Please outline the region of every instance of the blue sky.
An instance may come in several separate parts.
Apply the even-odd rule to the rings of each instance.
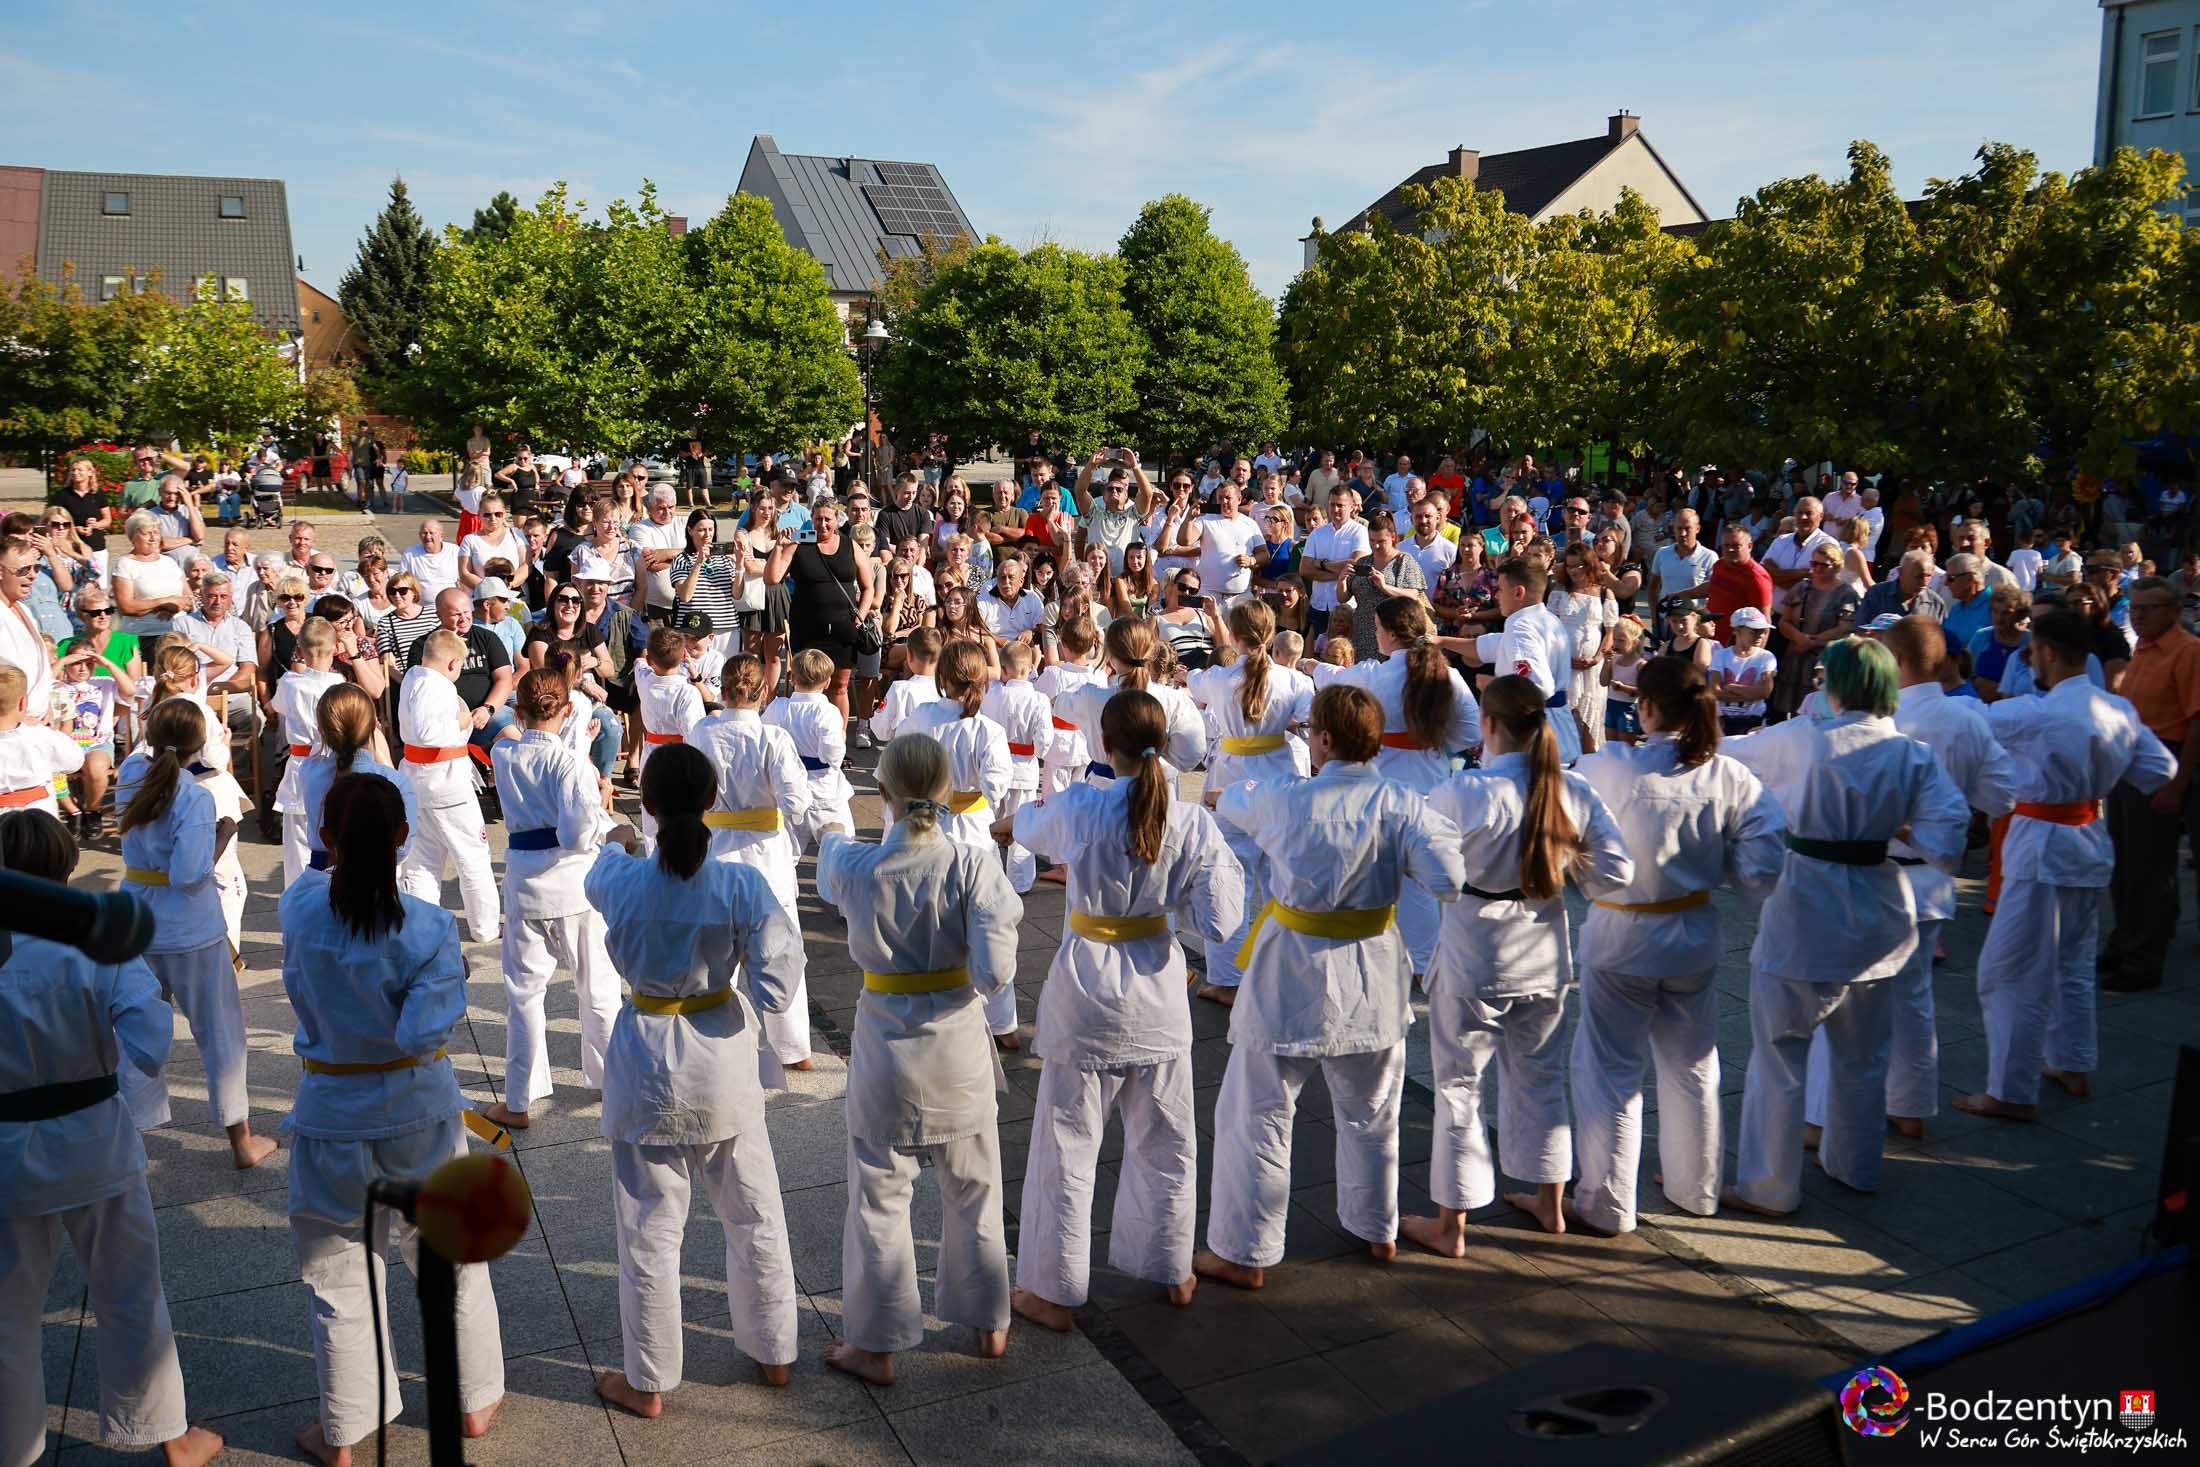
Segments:
[[[1020,245],[1042,238],[1107,248],[1145,200],[1175,189],[1205,202],[1271,294],[1290,280],[1311,215],[1340,222],[1456,143],[1492,152],[1597,134],[1623,106],[1711,215],[1782,175],[1840,172],[1849,140],[1868,136],[1889,152],[1904,190],[1965,170],[1982,140],[2012,141],[2066,171],[2090,161],[2100,19],[2093,0],[1783,0],[1759,9],[1702,1],[1208,4],[1110,0],[1087,6],[816,3],[781,6],[393,0],[319,16],[320,5],[128,4],[11,0],[0,19],[0,162],[63,168],[283,177],[308,278],[333,291],[397,172],[432,225],[461,221],[500,187],[530,201],[555,178],[597,204],[653,179],[668,210],[708,217],[735,184],[753,132],[772,132],[783,150],[935,161],[979,229]]]

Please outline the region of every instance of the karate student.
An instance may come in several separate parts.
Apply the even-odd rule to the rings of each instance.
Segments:
[[[1381,749],[1375,761],[1378,773],[1425,795],[1435,791],[1451,774],[1451,754],[1481,743],[1477,706],[1465,680],[1449,664],[1438,645],[1435,624],[1423,604],[1408,597],[1390,597],[1374,607],[1378,645],[1385,659],[1341,669],[1325,680],[1362,687],[1375,696],[1385,715]],[[1439,926],[1438,902],[1415,885],[1400,889],[1398,924],[1417,976],[1426,973],[1437,943]]]
[[[745,653],[728,658],[720,678],[726,708],[696,724],[687,741],[710,759],[718,779],[715,804],[703,819],[712,832],[713,859],[752,866],[761,871],[792,922],[799,916],[793,831],[806,818],[813,792],[793,742],[785,730],[765,724],[759,710],[769,693],[760,659]],[[762,1015],[762,1032],[778,1065],[797,1070],[812,1068],[806,977],[797,972],[788,1004]],[[767,1065],[763,1073],[768,1088],[780,1088],[783,1078]]]
[[[614,963],[633,991],[616,1018],[604,1085],[603,1133],[612,1143],[620,1277],[623,1368],[596,1376],[597,1394],[637,1415],[654,1418],[682,1377],[681,1252],[691,1193],[702,1189],[726,1234],[725,1278],[735,1340],[772,1386],[785,1386],[796,1354],[799,1302],[765,1108],[758,1010],[782,1009],[800,989],[805,960],[800,934],[761,871],[745,864],[709,859],[710,832],[703,819],[717,792],[710,759],[694,748],[664,747],[642,772],[641,799],[659,823],[655,859],[642,857],[631,829],[604,845],[585,872],[586,897],[600,915]]]
[[[1895,656],[1900,684],[1895,727],[1928,748],[1972,808],[1995,820],[2010,813],[2015,803],[2016,773],[1978,699],[1948,697],[1940,679],[1947,661],[1946,638],[1939,621],[1913,615],[1874,637]],[[1890,1125],[1905,1138],[1922,1138],[1926,1121],[1937,1113],[1939,1086],[1938,1049],[1932,984],[1934,955],[1943,927],[1956,913],[1954,871],[1931,864],[1906,841],[1896,839],[1889,851],[1908,883],[1917,912],[1918,938],[1914,952],[1891,981],[1893,1011],[1885,1111]],[[1806,1089],[1806,1142],[1813,1145],[1824,1122],[1830,1069],[1823,1031],[1812,1040]]]
[[[1721,1200],[1750,1211],[1781,1216],[1799,1206],[1804,1155],[1804,1081],[1811,1035],[1822,1026],[1827,1032],[1829,1079],[1827,1119],[1818,1155],[1826,1175],[1859,1191],[1875,1191],[1882,1171],[1885,1090],[1892,1022],[1892,977],[1903,969],[1917,943],[1916,911],[1908,882],[1887,856],[1898,831],[1926,859],[1951,867],[1963,854],[1970,816],[1962,795],[1925,747],[1902,734],[1890,720],[1899,700],[1893,656],[1876,643],[1853,637],[1834,643],[1821,657],[1831,719],[1794,718],[1726,745],[1773,793],[1788,817],[1787,857],[1779,884],[1763,907],[1751,955],[1751,1055],[1746,1075],[1736,1180]]]
[[[645,665],[636,672],[635,685],[642,731],[637,770],[643,772],[655,749],[684,741],[706,714],[701,693],[688,676],[684,663],[686,648],[683,636],[668,626],[659,626],[650,631],[644,650]],[[644,811],[641,832],[645,845],[654,837],[654,820]]]
[[[1207,1248],[1194,1257],[1195,1273],[1256,1290],[1283,1255],[1290,1182],[1291,1125],[1299,1090],[1319,1069],[1335,1111],[1338,1219],[1380,1261],[1396,1256],[1398,1135],[1411,976],[1410,957],[1393,920],[1400,889],[1411,881],[1441,900],[1456,900],[1464,876],[1457,829],[1414,790],[1381,776],[1373,762],[1382,746],[1383,710],[1373,695],[1358,687],[1322,689],[1311,704],[1309,744],[1315,775],[1234,785],[1215,796],[1218,819],[1253,836],[1266,858],[1270,896],[1238,957],[1244,978],[1231,1018],[1232,1047],[1216,1112],[1216,1160]]]
[[[524,730],[517,739],[499,739],[493,749],[494,775],[509,834],[505,861],[503,961],[507,998],[505,1097],[484,1112],[497,1126],[526,1130],[534,1103],[554,1093],[543,1001],[554,972],[561,966],[572,974],[578,998],[583,1085],[603,1090],[606,1050],[619,1004],[618,976],[605,948],[604,926],[582,888],[598,845],[615,822],[599,801],[595,770],[559,737],[558,730],[568,710],[568,691],[560,672],[538,667],[522,677],[513,702]]]
[[[1660,1184],[1674,1206],[1703,1217],[1717,1212],[1723,1164],[1715,972],[1725,948],[1712,891],[1727,881],[1757,902],[1770,893],[1785,861],[1784,814],[1753,772],[1720,752],[1719,709],[1703,670],[1690,658],[1662,656],[1645,660],[1636,677],[1640,743],[1610,742],[1576,766],[1606,805],[1634,860],[1627,889],[1595,901],[1582,924],[1578,970],[1581,1000],[1570,1063],[1578,1177],[1569,1210],[1574,1219],[1601,1233],[1625,1233],[1635,1229],[1644,1064],[1654,1060],[1658,1093]]]
[[[399,876],[407,894],[438,905],[445,865],[456,864],[462,901],[472,938],[479,943],[497,939],[502,915],[488,851],[486,827],[474,789],[469,747],[474,724],[454,685],[466,655],[466,642],[457,634],[440,627],[425,637],[417,663],[404,677],[399,694],[399,732],[403,747],[402,776],[410,791],[406,805],[414,824]]]
[[[1184,958],[1171,926],[1177,916],[1212,944],[1240,929],[1244,896],[1242,871],[1205,808],[1177,801],[1158,749],[1166,737],[1166,715],[1149,693],[1123,692],[1111,699],[1102,717],[1104,751],[1122,776],[1107,788],[1079,786],[1017,811],[1010,823],[1021,845],[1062,858],[1068,869],[1065,932],[1041,993],[1033,1047],[1043,1060],[1022,1197],[1014,1309],[1050,1329],[1065,1331],[1088,1293],[1092,1196],[1102,1138],[1110,1112],[1121,1112],[1125,1140],[1109,1242],[1109,1262],[1124,1273],[1165,1286],[1171,1303],[1186,1306],[1193,1296],[1197,1152]]]
[[[905,642],[907,669],[905,676],[888,688],[884,698],[869,718],[870,731],[881,747],[897,735],[909,714],[939,698],[935,674],[944,641],[935,628],[919,627],[910,632]]]
[[[1580,754],[1580,731],[1566,699],[1572,673],[1572,641],[1566,627],[1544,604],[1549,569],[1543,561],[1517,555],[1498,566],[1497,604],[1505,619],[1500,630],[1469,638],[1443,638],[1445,648],[1459,652],[1474,664],[1490,666],[1497,673],[1527,677],[1544,691],[1548,717],[1558,738],[1563,763],[1570,765]]]
[[[316,710],[317,753],[297,764],[299,813],[306,823],[308,846],[308,870],[327,870],[330,858],[321,836],[322,813],[330,786],[341,775],[355,772],[383,778],[398,788],[402,796],[409,795],[410,787],[380,755],[385,748],[374,700],[355,685],[341,684],[326,691]]]
[[[220,896],[213,881],[216,859],[235,834],[235,822],[219,820],[212,795],[185,775],[187,766],[199,760],[207,723],[192,703],[177,697],[157,706],[145,723],[146,750],[131,754],[117,774],[116,799],[121,808],[123,888],[131,890],[152,910],[157,929],[145,956],[165,995],[186,1016],[204,1065],[213,1119],[225,1128],[237,1169],[253,1167],[277,1149],[273,1139],[254,1135],[248,1117],[245,1027]],[[165,1089],[154,1099],[132,1096],[132,1106],[165,1109]]]
[[[295,665],[281,676],[269,702],[273,714],[280,721],[289,752],[277,793],[276,808],[283,813],[282,858],[285,886],[295,883],[310,861],[311,842],[298,784],[299,766],[318,752],[316,715],[319,702],[330,689],[345,684],[345,679],[332,670],[337,642],[335,626],[321,617],[307,617],[296,640]]]
[[[1033,686],[1032,673],[1038,654],[1029,643],[1013,642],[1000,649],[1002,677],[985,692],[980,711],[1003,728],[1012,765],[1008,789],[998,805],[998,817],[1011,818],[1019,807],[1039,798],[1042,777],[1041,754],[1051,737],[1051,703]],[[1014,840],[1006,848],[1005,861],[1012,886],[1020,895],[1033,889],[1038,869],[1030,850]]]
[[[797,854],[815,847],[819,833],[830,824],[850,831],[855,827],[851,809],[853,789],[842,767],[846,757],[847,724],[824,694],[835,672],[828,654],[814,648],[795,653],[788,665],[792,696],[773,699],[761,714],[765,724],[787,732],[810,784],[810,802],[794,833]]]
[[[1161,702],[1168,720],[1168,737],[1160,752],[1174,773],[1197,768],[1206,755],[1206,726],[1197,706],[1185,692],[1153,679],[1150,668],[1159,650],[1159,639],[1149,620],[1124,618],[1111,622],[1104,637],[1105,663],[1110,678],[1069,690],[1055,700],[1056,715],[1076,724],[1093,756],[1084,771],[1087,782],[1106,785],[1116,774],[1105,761],[1099,724],[1107,702],[1116,691],[1147,691]]]
[[[2149,795],[2175,776],[2176,760],[2124,699],[2093,686],[2085,671],[2092,636],[2082,613],[2059,607],[2033,619],[2030,647],[2032,671],[2047,693],[2037,698],[2010,698],[1986,705],[1987,718],[2015,765],[2017,801],[2003,846],[2001,891],[1978,961],[1978,984],[1989,1056],[1985,1090],[1956,1096],[1952,1104],[1968,1113],[2017,1119],[2034,1117],[2043,1075],[2074,1096],[2086,1096],[2096,1056],[2095,973],[2101,889],[2109,884],[2115,856],[2098,808],[2120,782]]]
[[[161,1445],[167,1467],[198,1467],[223,1450],[221,1436],[188,1423],[183,1383],[161,1274],[158,1230],[145,1176],[146,1158],[128,1109],[118,1094],[118,1073],[127,1070],[154,1084],[170,1050],[173,1022],[150,968],[138,958],[119,965],[96,964],[71,947],[16,934],[0,953],[0,1178],[0,1463],[29,1467],[45,1458],[48,1410],[40,1336],[49,1285],[67,1234],[95,1316],[101,1440],[120,1452]],[[78,858],[74,840],[50,812],[15,808],[0,813],[0,868],[66,883]]]
[[[1296,775],[1304,741],[1297,732],[1304,729],[1315,688],[1306,675],[1270,659],[1267,642],[1274,633],[1274,614],[1262,600],[1241,601],[1230,613],[1227,627],[1240,656],[1233,664],[1194,671],[1188,679],[1191,696],[1216,720],[1220,739],[1208,763],[1207,782],[1210,787]],[[1248,931],[1241,927],[1205,944],[1205,981],[1194,996],[1228,1006],[1234,1004],[1242,977],[1234,958]],[[1247,893],[1245,922],[1267,896],[1259,845],[1249,835],[1232,827],[1222,833],[1243,872]]]
[[[38,810],[58,817],[60,812],[55,790],[57,777],[75,773],[85,765],[85,751],[72,737],[44,723],[27,722],[28,678],[23,670],[10,663],[0,661],[0,811],[25,809]]]
[[[1042,751],[1042,793],[1048,797],[1082,780],[1092,756],[1079,725],[1062,713],[1066,695],[1102,677],[1094,662],[1100,643],[1099,633],[1089,618],[1080,617],[1057,628],[1058,660],[1040,671],[1033,681],[1034,689],[1049,700],[1051,736]]]
[[[1446,907],[1427,983],[1435,1099],[1429,1192],[1439,1207],[1437,1216],[1402,1218],[1402,1234],[1441,1256],[1464,1257],[1466,1215],[1496,1201],[1498,1177],[1484,1114],[1482,1079],[1494,1060],[1498,1073],[1498,1126],[1504,1175],[1534,1184],[1534,1194],[1508,1193],[1505,1198],[1551,1232],[1564,1232],[1563,1192],[1574,1167],[1566,1097],[1566,1003],[1574,976],[1563,888],[1568,877],[1591,899],[1617,894],[1634,877],[1634,861],[1608,811],[1585,779],[1562,768],[1539,688],[1526,678],[1505,675],[1490,681],[1479,709],[1484,752],[1481,767],[1454,777],[1429,796],[1429,807],[1459,829],[1465,880],[1460,899]]]
[[[947,1323],[975,1329],[978,1354],[991,1359],[1005,1352],[1012,1309],[1003,1220],[996,1091],[1002,1080],[982,1007],[985,996],[1014,983],[1022,906],[994,854],[947,839],[939,827],[953,783],[947,750],[929,736],[903,735],[883,750],[876,774],[892,823],[876,846],[827,831],[818,854],[818,891],[846,918],[848,951],[865,969],[847,1069],[848,1203],[843,1240],[843,1337],[826,1351],[827,1364],[883,1386],[894,1381],[893,1353],[913,1348],[924,1338],[909,1204],[922,1160],[932,1162],[944,1205],[934,1312]]]
[[[290,886],[279,902],[284,988],[299,1021],[293,1044],[304,1069],[285,1129],[292,1137],[288,1207],[292,1240],[307,1293],[321,1411],[295,1438],[300,1449],[327,1467],[350,1467],[352,1445],[376,1429],[376,1351],[382,1360],[385,1419],[394,1419],[403,1407],[384,1311],[380,1341],[376,1341],[368,1282],[387,1301],[386,1260],[392,1233],[409,1268],[416,1267],[418,1241],[414,1227],[389,1208],[376,1209],[373,1236],[364,1229],[369,1182],[416,1182],[467,1150],[462,1098],[444,1046],[466,1015],[466,971],[453,915],[400,889],[398,851],[408,838],[403,798],[387,779],[351,772],[332,782],[323,809],[323,838],[331,866]],[[459,1403],[466,1437],[485,1435],[503,1400],[504,1368],[498,1313],[486,1264],[460,1265],[456,1290]]]

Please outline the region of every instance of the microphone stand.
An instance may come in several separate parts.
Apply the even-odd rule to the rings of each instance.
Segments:
[[[457,1265],[438,1251],[425,1235],[416,1232],[416,1285],[421,1317],[427,1407],[430,1467],[466,1467],[459,1376],[456,1316]],[[415,1224],[420,1185],[377,1182],[369,1187],[369,1203],[392,1209]]]

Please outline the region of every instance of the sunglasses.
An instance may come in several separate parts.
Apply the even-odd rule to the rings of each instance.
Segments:
[[[112,610],[108,607],[102,606],[100,607],[79,607],[79,613],[87,619],[96,618],[112,617]]]
[[[391,587],[387,593],[393,598],[417,598],[419,593],[415,588],[407,587]]]
[[[488,520],[495,520],[500,521],[508,518],[507,512],[501,511],[494,511],[486,514],[482,517]]]
[[[68,530],[73,528],[73,522],[65,519],[46,521],[45,528],[49,530]]]
[[[304,595],[294,594],[284,594],[277,597],[278,602],[286,604],[293,603],[302,603],[307,599]]]
[[[577,595],[566,594],[551,598],[552,604],[578,606],[581,602],[581,598]]]
[[[313,565],[307,568],[310,575],[334,575],[336,567],[332,566]]]

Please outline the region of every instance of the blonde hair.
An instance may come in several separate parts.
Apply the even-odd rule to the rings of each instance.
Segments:
[[[288,596],[309,596],[310,592],[305,577],[296,571],[286,571],[277,578],[274,593],[277,597]]]
[[[790,662],[790,670],[793,683],[798,689],[806,690],[822,687],[830,681],[835,671],[830,656],[820,650],[812,648],[795,653]]]
[[[882,794],[906,807],[897,816],[897,822],[919,833],[936,833],[940,811],[952,787],[951,764],[945,747],[927,734],[909,733],[893,738],[881,755],[875,772]]]
[[[333,654],[336,644],[336,629],[330,621],[318,616],[310,616],[303,625],[297,638],[296,651],[298,656],[310,658]]]
[[[1231,642],[1244,654],[1238,700],[1241,713],[1248,724],[1256,724],[1264,715],[1268,706],[1270,661],[1267,643],[1275,630],[1274,614],[1264,603],[1257,600],[1246,600],[1231,609],[1228,622]]]
[[[1293,668],[1304,655],[1305,640],[1298,632],[1286,630],[1277,632],[1270,639],[1268,646],[1270,658]]]
[[[1036,650],[1028,643],[1014,642],[1001,649],[1000,658],[1004,673],[1010,677],[1021,676],[1029,671],[1037,656]]]
[[[447,628],[438,627],[423,639],[419,660],[424,661],[432,659],[438,662],[453,658],[463,659],[467,651],[467,644],[464,638]]]

